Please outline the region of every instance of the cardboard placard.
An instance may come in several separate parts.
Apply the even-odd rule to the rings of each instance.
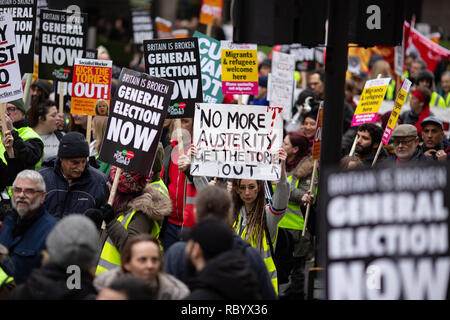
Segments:
[[[40,21],[39,62],[39,71],[38,69],[39,78],[48,80],[72,82],[73,71],[73,67],[76,58],[82,58],[85,53],[87,40],[87,14],[80,13],[74,14],[63,11],[41,9]]]
[[[295,56],[275,51],[273,54],[270,78],[268,82],[268,91],[267,98],[270,102],[270,105],[283,107],[282,117],[286,120],[291,119],[292,115],[292,108],[294,91],[295,81],[294,77],[295,67]]]
[[[369,169],[344,171],[325,168],[321,172],[324,176],[322,206],[318,216],[323,217],[320,243],[325,244],[322,251],[326,273],[326,298],[332,300],[443,300],[448,298],[450,267],[449,234],[449,204],[447,195],[449,191],[449,166],[437,162],[391,167],[376,167]]]
[[[15,38],[16,48],[20,64],[20,71],[22,76],[26,73],[33,73],[34,63],[35,34],[36,26],[36,22],[37,0],[31,0],[27,1],[0,1],[0,14],[7,12],[11,13],[15,28]]]
[[[222,103],[224,96],[221,89],[222,84],[221,79],[222,70],[221,63],[221,53],[220,42],[199,32],[195,31],[194,37],[198,38],[202,79],[203,103]]]
[[[215,18],[220,20],[222,17],[222,12],[223,0],[203,0],[201,5],[199,21],[200,23],[208,25],[213,25],[214,20]]]
[[[258,94],[258,76],[257,53],[257,44],[237,44],[230,41],[221,41],[221,54],[222,76],[222,93],[225,94],[254,95]]]
[[[65,81],[57,81],[55,86],[55,101],[60,101],[59,95],[60,93],[60,82],[64,83],[63,84],[62,92],[63,96],[63,104],[64,112],[70,112],[71,110],[72,88],[72,81],[69,82]],[[83,58],[90,59],[97,59],[97,50],[85,50]]]
[[[131,15],[133,34],[133,40],[135,44],[142,44],[144,40],[150,40],[155,38],[153,22],[152,18],[150,14],[150,10],[146,8],[131,8]]]
[[[388,144],[392,133],[394,129],[401,111],[402,107],[405,102],[410,88],[412,83],[407,79],[405,79],[398,93],[395,101],[394,106],[383,134],[382,141],[383,144]]]
[[[74,72],[72,86],[71,113],[78,114],[95,115],[95,106],[100,99],[106,101],[109,107],[110,103],[112,67],[112,60],[75,59]]]
[[[282,146],[283,134],[283,122],[280,115],[282,108],[266,106],[238,105],[208,104],[196,104],[195,111],[193,135],[193,143],[198,150],[191,164],[191,174],[195,175],[215,177],[266,180],[276,180],[280,179],[281,169],[278,157],[278,149]]]
[[[155,23],[157,32],[158,39],[164,39],[171,38],[171,34],[172,24],[169,20],[164,19],[160,17],[156,17],[155,19]]]
[[[15,44],[16,38],[14,32],[14,24],[10,13],[8,12],[0,15],[0,52],[3,52],[0,56],[0,103],[4,103],[16,100],[23,97],[22,83],[20,73],[19,61],[17,51],[16,42]]]
[[[192,118],[194,114],[194,103],[203,101],[199,50],[197,38],[183,38],[181,39],[148,40],[144,41],[144,55],[146,72],[151,76],[172,80],[175,82],[173,93],[171,98],[172,102],[169,108],[167,118]]]
[[[132,70],[123,67],[120,75],[118,87],[115,93],[111,107],[108,122],[99,156],[100,160],[128,171],[134,171],[149,176],[156,153],[170,101],[170,97],[174,86],[173,82],[163,79],[157,78]]]
[[[364,123],[375,123],[378,111],[385,96],[389,82],[390,82],[391,78],[380,78],[376,79],[368,80],[365,85],[353,117],[352,121],[351,126],[358,126]]]

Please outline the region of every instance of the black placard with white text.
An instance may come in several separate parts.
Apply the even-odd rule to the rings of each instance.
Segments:
[[[134,171],[149,176],[156,153],[170,101],[174,85],[172,81],[154,77],[132,70],[123,68],[119,79],[119,83],[112,102],[108,122],[99,156],[100,160],[128,171]]]
[[[87,36],[87,14],[81,13],[70,13],[62,11],[42,9],[40,13],[40,33],[38,78],[59,81],[72,82],[73,66],[76,58],[82,58],[86,50]]]
[[[26,73],[33,73],[34,63],[35,32],[36,26],[36,16],[37,0],[18,1],[8,0],[0,0],[0,14],[9,11],[13,19],[15,29],[16,45],[20,66],[20,71],[22,76]]]
[[[168,113],[167,118],[192,118],[194,115],[194,107],[196,102],[202,102],[203,98],[202,93],[202,84],[200,64],[200,59],[197,38],[181,38],[178,39],[144,40],[144,50],[145,68],[147,73],[152,76],[173,80],[175,84]]]
[[[324,168],[321,173],[324,177],[321,185],[322,195],[319,216],[323,218],[321,236],[319,241],[325,245],[323,250],[326,275],[326,295],[329,300],[443,300],[449,298],[450,255],[449,246],[449,166],[436,163],[418,163],[394,167],[385,165],[373,169],[343,171]]]

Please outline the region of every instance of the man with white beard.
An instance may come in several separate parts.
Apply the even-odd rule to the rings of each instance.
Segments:
[[[45,248],[45,241],[47,236],[57,221],[54,217],[49,214],[43,205],[46,193],[44,180],[40,173],[33,170],[24,170],[19,173],[13,183],[11,204],[14,209],[14,214],[8,216],[4,219],[0,233],[0,244],[4,245],[9,251],[11,268],[16,285],[24,282],[33,269],[39,267],[41,263],[41,250]]]

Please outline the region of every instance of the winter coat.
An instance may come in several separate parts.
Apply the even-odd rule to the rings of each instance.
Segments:
[[[76,274],[67,273],[66,269],[52,263],[49,263],[44,265],[40,268],[33,271],[25,283],[22,284],[13,289],[9,295],[9,300],[93,300],[97,297],[97,292],[92,283],[92,276],[85,271],[80,271],[79,288],[76,287],[77,281],[73,280],[74,288],[69,288],[68,284],[72,283],[71,279],[68,278]]]
[[[232,249],[242,252],[250,264],[251,268],[255,273],[257,277],[259,288],[259,292],[263,300],[273,300],[278,299],[272,285],[270,277],[268,273],[267,268],[258,250],[235,234],[233,238],[233,245]],[[164,255],[164,270],[182,281],[186,282],[187,280],[185,272],[186,258],[184,251],[187,243],[183,241],[179,241],[172,245]]]
[[[231,250],[220,254],[206,262],[206,266],[202,270],[198,272],[194,278],[189,279],[188,284],[191,292],[184,300],[220,300],[224,299],[229,300],[256,300],[261,299],[259,292],[257,280],[255,273],[250,267],[248,261],[241,252],[235,250]]]
[[[57,220],[48,213],[42,205],[33,216],[25,220],[20,220],[10,215],[4,219],[0,234],[0,244],[3,244],[9,251],[10,260],[14,269],[13,275],[14,279],[17,284],[23,283],[33,269],[41,265],[41,252],[45,247],[45,241],[48,234],[56,224]]]
[[[448,159],[448,155],[450,152],[450,142],[445,138],[444,138],[439,142],[440,143],[432,148],[427,148],[425,145],[425,144],[420,145],[420,147],[423,153],[424,153],[430,149],[432,149],[437,150],[435,151],[441,150],[445,151],[447,155],[447,159]],[[435,160],[437,160],[436,158]]]
[[[302,196],[307,193],[310,187],[312,174],[314,165],[314,159],[310,156],[302,159],[291,173],[287,175],[292,174],[295,179],[299,180],[298,188],[291,188],[290,193],[289,203],[300,205]],[[317,175],[314,177],[315,181],[316,186],[318,181]]]
[[[117,249],[120,253],[124,245],[129,238],[137,234],[150,233],[153,227],[154,220],[157,224],[161,224],[164,217],[170,214],[172,206],[171,200],[169,199],[153,186],[147,185],[143,191],[143,195],[137,197],[128,202],[125,206],[126,211],[120,212],[116,212],[117,215],[124,214],[133,210],[137,210],[128,226],[126,230],[117,219],[114,219],[106,225],[106,229],[101,231],[100,242],[102,249],[107,237],[109,236]]]
[[[0,190],[3,191],[6,187],[11,186],[14,180],[17,175],[23,168],[22,164],[18,158],[9,158],[7,155],[6,150],[4,154],[5,156],[6,161],[7,159],[7,164],[5,164],[1,159],[0,162]]]
[[[38,138],[29,138],[25,140],[21,137],[28,131],[32,131],[37,136],[39,135],[31,128],[30,128],[25,120],[13,122],[14,130],[11,132],[14,139],[13,147],[15,151],[16,158],[20,161],[21,165],[20,171],[27,169],[35,169],[36,164],[43,158],[44,150],[44,145],[42,139]],[[4,146],[0,142],[0,151],[2,154],[5,150]],[[1,139],[1,132],[0,137]]]
[[[186,297],[190,292],[188,287],[184,283],[172,276],[164,273],[160,271],[157,276],[158,278],[159,287],[157,295],[157,300],[180,300]],[[93,283],[95,287],[99,292],[103,289],[107,287],[122,275],[121,268],[115,268],[115,269],[102,273],[96,276]]]
[[[79,178],[73,180],[70,185],[62,173],[60,160],[53,158],[52,160],[43,164],[43,167],[38,170],[44,178],[46,185],[46,193],[45,207],[52,215],[59,219],[67,215],[76,213],[81,214],[88,209],[101,206],[107,202],[109,195],[109,189],[106,183],[108,181],[106,175],[86,164],[85,170]]]
[[[170,172],[174,167],[171,168],[171,165],[176,165],[172,160],[173,147],[170,143],[164,150],[162,178],[169,191],[169,196],[174,191],[176,195],[171,195],[172,207],[173,211],[166,220],[176,225],[183,225],[190,228],[192,224],[195,224],[195,219],[193,211],[195,205],[192,203],[196,202],[191,198],[191,204],[187,206],[186,197],[194,198],[194,192],[192,192],[192,185],[197,193],[209,185],[206,177],[200,176],[192,176],[190,173],[190,166],[184,171],[176,170],[177,178],[174,178],[172,182]],[[188,187],[192,193],[189,196],[188,192]],[[193,184],[188,185],[188,181]]]

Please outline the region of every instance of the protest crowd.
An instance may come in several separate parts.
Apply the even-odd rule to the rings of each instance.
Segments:
[[[313,300],[313,270],[317,270],[317,254],[320,159],[320,134],[326,87],[324,61],[322,48],[317,49],[322,58],[302,61],[296,58],[297,46],[275,45],[267,54],[256,45],[223,44],[229,40],[215,19],[214,29],[198,31],[194,24],[182,38],[164,32],[164,28],[155,31],[154,37],[141,39],[141,46],[129,66],[116,66],[105,46],[98,46],[91,58],[84,53],[86,26],[68,32],[56,28],[64,11],[41,9],[41,29],[34,32],[46,34],[38,45],[43,56],[38,57],[39,72],[20,73],[19,66],[15,69],[24,95],[16,99],[3,100],[0,153],[0,299],[101,300]],[[435,65],[429,66],[416,50],[406,50],[403,73],[395,74],[392,57],[375,48],[366,49],[366,60],[350,52],[345,87],[339,170],[374,169],[381,166],[400,167],[419,162],[426,166],[450,161],[449,119],[443,118],[440,111],[450,107],[450,51]],[[56,65],[62,49],[82,52],[72,63]],[[394,107],[388,111],[373,111],[369,120],[360,104],[373,106],[388,103]],[[116,39],[129,41],[117,23],[112,33]],[[57,44],[52,34],[66,40]]]

